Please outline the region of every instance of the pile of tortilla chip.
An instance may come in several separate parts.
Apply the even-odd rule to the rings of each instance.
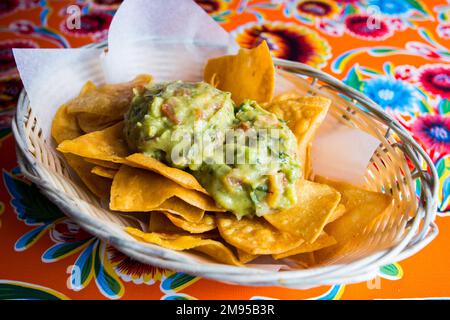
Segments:
[[[204,79],[221,90],[230,92],[236,104],[247,98],[255,100],[286,122],[297,138],[297,149],[303,177],[297,184],[298,203],[288,210],[259,217],[245,217],[239,220],[235,216],[218,207],[198,181],[189,173],[169,166],[155,159],[140,153],[130,153],[123,136],[123,116],[130,104],[134,90],[139,90],[151,80],[150,76],[142,75],[127,83],[97,86],[89,81],[78,96],[60,107],[53,121],[52,135],[57,144],[57,150],[63,154],[68,164],[92,193],[109,203],[109,209],[130,214],[146,212],[148,216],[148,230],[126,228],[127,232],[139,240],[174,250],[185,251],[194,251],[221,263],[242,266],[262,256],[270,256],[275,260],[288,260],[300,268],[309,267],[324,259],[337,255],[345,244],[356,237],[391,205],[393,199],[385,194],[369,191],[344,183],[317,177],[312,182],[311,143],[315,133],[325,117],[330,106],[330,100],[317,96],[300,96],[294,93],[285,94],[273,98],[275,70],[267,44],[263,43],[252,50],[241,49],[238,54],[209,60],[205,68]]]

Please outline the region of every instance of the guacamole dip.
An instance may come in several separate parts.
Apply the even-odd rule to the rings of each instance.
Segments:
[[[245,101],[236,111],[233,126],[235,139],[226,138],[224,147],[225,151],[222,157],[213,159],[212,163],[206,163],[197,171],[192,173],[211,195],[219,205],[234,213],[238,217],[255,214],[259,216],[289,208],[295,204],[297,200],[295,189],[295,184],[299,177],[300,169],[295,152],[296,148],[296,138],[286,124],[279,120],[275,115],[264,110],[253,101]],[[231,161],[226,157],[230,154],[235,157]]]
[[[125,136],[130,148],[162,161],[171,166],[177,167],[192,173],[218,204],[238,217],[267,214],[290,208],[297,202],[295,185],[300,173],[300,169],[296,153],[296,138],[287,125],[273,114],[260,107],[256,102],[248,100],[236,108],[229,93],[223,92],[206,83],[188,83],[177,81],[168,83],[149,85],[144,91],[136,91],[131,107],[125,118]]]
[[[202,163],[202,145],[196,140],[209,133],[222,132],[231,125],[234,119],[233,103],[229,93],[223,92],[204,82],[196,83],[189,83],[177,81],[159,84],[151,84],[142,91],[136,91],[131,107],[125,117],[125,135],[128,145],[132,150],[144,153],[175,167],[194,170],[198,169]],[[222,145],[223,141],[211,134],[209,141],[216,146]]]

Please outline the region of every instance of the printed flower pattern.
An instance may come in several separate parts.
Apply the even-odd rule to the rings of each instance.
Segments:
[[[315,0],[301,0],[296,3],[296,9],[299,14],[302,15],[308,16],[312,18],[333,18],[339,13],[339,9],[335,2],[331,1],[321,0],[313,1]]]
[[[418,117],[411,126],[411,130],[414,136],[429,150],[440,155],[450,155],[450,117],[447,117],[439,115],[432,115],[428,114],[423,116]]]
[[[111,246],[108,246],[107,250],[107,254],[110,261],[115,271],[119,276],[123,280],[127,282],[132,282],[136,284],[142,284],[142,283],[150,285],[162,280],[166,277],[174,273],[174,272],[164,269],[145,264],[130,258]]]
[[[195,0],[196,3],[201,7],[212,17],[217,21],[220,22],[227,22],[232,12],[229,8],[230,4],[230,1],[212,0]]]
[[[358,14],[348,16],[345,20],[346,31],[350,34],[358,38],[366,40],[374,40],[378,41],[383,40],[393,35],[393,29],[391,29],[385,21],[378,18],[367,15]]]
[[[110,24],[112,20],[112,15],[105,12],[99,11],[93,11],[87,13],[81,14],[80,19],[80,28],[69,28],[66,21],[62,21],[60,27],[62,31],[66,34],[74,36],[83,37],[87,36],[92,38],[96,40],[101,40],[106,38],[108,29]]]
[[[437,95],[444,99],[450,99],[450,65],[436,64],[426,65],[421,67],[419,71],[419,82],[422,87],[427,91],[432,94]]]
[[[331,51],[329,44],[313,30],[293,24],[279,23],[250,23],[238,28],[233,32],[238,43],[245,48],[251,48],[256,46],[263,41],[267,41],[270,49],[275,57],[301,62],[316,67],[321,67],[325,66],[327,61],[330,57]]]
[[[447,5],[439,5],[433,8],[436,13],[437,15],[438,24],[436,28],[436,31],[439,37],[445,39],[450,39],[450,4],[445,4]]]
[[[12,48],[35,48],[39,46],[35,42],[28,40],[21,40],[11,39],[9,40],[0,40],[0,74],[4,75],[8,75],[12,73],[16,73],[16,66],[12,52]]]
[[[41,238],[47,235],[53,243],[42,255],[41,260],[45,263],[53,263],[69,257],[75,257],[75,263],[70,269],[70,289],[74,291],[82,290],[94,281],[100,293],[108,298],[113,299],[121,298],[124,293],[124,286],[121,280],[138,284],[144,283],[149,285],[162,281],[168,277],[177,275],[177,273],[167,270],[143,264],[131,259],[114,248],[87,233],[77,224],[68,218],[51,202],[40,193],[36,186],[24,180],[18,167],[11,172],[4,172],[3,177],[7,188],[12,198],[11,203],[14,208],[18,218],[33,228],[18,239],[15,245],[15,251],[24,251],[29,249]],[[171,290],[179,289],[187,284],[178,283],[170,286]],[[191,277],[190,282],[194,281],[196,277]]]
[[[20,5],[20,1],[18,0],[3,0],[0,4],[0,17],[6,16],[11,14],[15,12],[19,7]]]
[[[87,0],[88,5],[90,5],[94,8],[98,10],[116,10],[120,5],[123,1],[124,0]]]
[[[380,12],[381,14],[386,15],[398,17],[407,14],[411,8],[407,1],[401,0],[388,0],[390,1],[382,0],[369,0],[368,2],[368,6],[372,6],[377,8]]]
[[[387,109],[403,111],[416,105],[417,101],[417,97],[415,95],[415,90],[413,86],[400,80],[388,78],[383,78],[379,78],[371,79],[366,81],[363,88],[364,93],[382,107]]]
[[[395,66],[388,62],[384,64],[383,70],[376,70],[358,65],[350,69],[344,80],[347,84],[363,92],[379,105],[395,117],[413,136],[423,147],[435,164],[440,178],[439,203],[439,214],[447,216],[450,212],[449,198],[450,194],[450,189],[442,186],[448,186],[450,177],[450,168],[449,164],[450,152],[450,128],[449,69],[448,65],[440,64],[432,64],[424,65],[418,68],[410,65],[403,65]]]

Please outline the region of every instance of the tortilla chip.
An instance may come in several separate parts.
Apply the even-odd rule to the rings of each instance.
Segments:
[[[102,131],[98,131],[86,134],[72,140],[66,140],[58,145],[57,150],[64,153],[69,153],[88,158],[119,163],[123,163],[127,160],[124,159],[129,153],[127,145],[123,138],[123,130],[124,122],[119,123]]]
[[[208,211],[223,211],[223,209],[218,208],[210,197],[204,194],[194,190],[184,188],[171,180],[152,172],[136,168],[130,167],[123,165],[115,176],[112,183],[110,206],[111,210],[130,212],[135,211],[141,211],[145,212],[154,210],[156,208],[160,207],[163,202],[173,197],[176,197],[198,208]]]
[[[188,232],[183,231],[182,229],[176,226],[161,212],[151,212],[150,214],[149,227],[148,231],[150,232],[163,233],[174,234],[172,233],[179,234],[183,234],[188,235]]]
[[[179,227],[172,223],[167,216],[166,217],[167,212],[160,212],[152,211],[150,214],[149,225],[148,232],[152,232],[169,234],[184,235],[191,235],[192,233]],[[209,229],[209,230],[201,233],[197,233],[196,236],[200,236],[201,238],[208,239],[221,239],[220,235],[216,229]]]
[[[300,180],[297,184],[297,193],[298,199],[297,204],[293,207],[284,211],[263,216],[269,223],[279,230],[290,234],[296,237],[301,238],[308,242],[312,243],[318,238],[329,218],[338,205],[341,197],[338,191],[327,185],[304,180]]]
[[[66,154],[65,158],[68,164],[84,183],[90,191],[100,198],[108,198],[109,196],[111,185],[111,181],[102,177],[98,177],[90,172],[94,166],[86,162],[80,157],[70,154]],[[68,139],[74,139],[83,134],[78,126],[74,116],[67,112],[67,105],[63,105],[58,110],[53,120],[51,133],[54,140],[58,143]]]
[[[237,249],[237,253],[239,261],[244,264],[245,264],[254,260],[258,257],[260,256],[258,255],[250,254],[244,251]]]
[[[111,180],[91,173],[94,166],[86,162],[80,157],[66,153],[65,157],[70,167],[74,170],[90,191],[100,198],[105,199],[109,198],[110,194],[111,184]]]
[[[83,158],[86,162],[88,162],[97,166],[100,166],[105,168],[114,169],[118,170],[120,168],[121,164],[108,161],[100,160],[97,159]]]
[[[303,168],[304,166],[303,173],[304,179],[308,180],[312,180],[311,178],[313,170],[312,165],[312,145],[313,144],[309,143],[306,148],[306,154],[303,161],[304,161]]]
[[[314,266],[316,263],[315,255],[314,252],[307,252],[305,253],[299,254],[292,256],[289,257],[289,260],[293,261],[298,264],[297,265],[297,266],[303,268],[308,268]]]
[[[201,252],[209,256],[215,260],[222,263],[239,266],[243,266],[236,258],[231,250],[223,244],[221,242],[209,239],[204,239],[199,236],[188,235],[190,236],[159,233],[145,233],[135,228],[127,227],[125,229],[128,233],[142,241],[159,245],[165,248],[179,251],[188,250],[193,250]]]
[[[173,181],[186,188],[196,190],[208,194],[206,190],[202,187],[195,177],[187,172],[176,168],[170,167],[163,163],[149,156],[147,156],[141,153],[136,153],[127,157],[126,159],[129,163],[129,165],[138,167],[143,169],[147,169],[155,172],[160,174]]]
[[[88,81],[82,88],[79,96],[71,100],[68,104],[69,108],[67,112],[72,113],[82,113],[82,112],[100,115],[115,115],[119,118],[127,111],[133,96],[133,88],[141,87],[147,85],[153,78],[149,75],[142,74],[144,75],[139,75],[129,82],[114,84],[107,84],[100,86],[96,86],[92,81]]]
[[[252,218],[244,217],[238,220],[234,214],[216,214],[218,228],[221,235],[225,241],[239,249],[248,253],[256,255],[263,254],[278,254],[292,249],[300,245],[304,240],[288,233],[277,230],[263,219],[256,217]]]
[[[173,197],[166,200],[152,211],[164,211],[173,214],[181,216],[184,220],[195,223],[201,221],[204,215],[205,211],[189,204],[177,197]]]
[[[330,216],[327,222],[328,223],[330,223],[338,219],[345,214],[346,210],[345,206],[341,203],[339,203],[335,210],[333,212]]]
[[[301,244],[297,248],[278,254],[271,256],[275,259],[281,259],[292,256],[308,252],[312,252],[336,244],[336,240],[331,236],[330,236],[323,231],[318,238],[313,243],[305,242]]]
[[[176,226],[182,229],[191,233],[203,233],[212,230],[216,228],[216,223],[214,217],[208,214],[204,215],[203,219],[199,222],[190,222],[186,220],[179,216],[166,212],[164,212],[164,215]]]
[[[284,101],[291,100],[295,100],[301,98],[302,96],[295,92],[287,92],[289,93],[284,93],[277,96],[273,98],[271,102],[274,103],[282,102]]]
[[[265,108],[287,122],[287,124],[297,138],[298,154],[304,177],[307,178],[311,173],[311,169],[310,165],[311,161],[310,152],[310,144],[313,139],[318,128],[325,118],[332,100],[323,97],[315,96],[301,96],[294,94],[287,94],[286,98],[282,95],[270,103],[265,105]]]
[[[76,115],[76,119],[79,126],[82,129],[84,133],[91,133],[91,132],[103,130],[123,120],[123,118],[117,119],[117,117],[113,117],[101,115],[86,113],[80,113]]]
[[[117,172],[117,170],[113,169],[111,169],[99,166],[95,166],[91,169],[91,173],[92,173],[98,176],[110,179],[113,179],[115,175]]]
[[[131,103],[133,96],[133,88],[140,88],[149,83],[152,77],[145,75],[137,76],[133,81],[127,83],[113,84],[108,84],[97,88],[92,82],[88,82],[83,88],[81,94],[76,98],[69,102],[69,112],[75,114],[78,123],[80,127],[84,132],[88,133],[104,129],[115,124],[123,119],[123,115],[128,109]]]
[[[58,110],[53,120],[52,125],[51,134],[57,144],[61,143],[62,141],[67,140],[74,139],[82,135],[83,133],[77,124],[75,116],[68,113],[67,110],[67,105],[62,105]]]
[[[392,197],[382,193],[369,191],[354,186],[344,182],[336,182],[320,177],[315,177],[318,181],[329,184],[340,192],[342,196],[342,203],[346,209],[344,215],[335,221],[327,225],[324,230],[336,239],[337,244],[317,251],[314,254],[319,263],[336,259],[341,259],[345,257],[359,241],[364,241],[363,235],[366,228],[371,226],[374,221],[384,214],[388,208],[392,205]]]
[[[209,239],[205,239],[200,246],[193,248],[194,251],[198,251],[210,257],[219,262],[230,265],[239,266],[244,266],[235,256],[231,249],[221,242],[214,240]]]
[[[330,255],[336,254],[338,249],[359,235],[377,218],[384,213],[387,208],[392,204],[392,197],[383,193],[368,191],[344,182],[336,182],[319,176],[315,179],[321,183],[325,183],[338,190],[342,196],[342,203],[346,209],[345,214],[337,220],[328,224],[325,228],[326,233],[336,238],[337,244],[331,247],[319,251],[322,259]]]
[[[252,49],[240,49],[237,55],[230,55],[208,60],[207,64],[204,71],[204,80],[209,83],[224,91],[231,92],[232,98],[237,105],[241,104],[246,99],[251,99],[261,103],[270,101],[273,96],[275,81],[275,69],[267,42],[263,41],[259,46]]]

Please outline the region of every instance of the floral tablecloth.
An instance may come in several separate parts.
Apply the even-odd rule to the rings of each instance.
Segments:
[[[305,299],[440,298],[450,296],[450,200],[450,4],[444,1],[406,0],[291,0],[277,1],[201,0],[195,1],[238,40],[242,47],[252,47],[263,39],[267,40],[275,56],[309,64],[343,80],[349,85],[363,92],[394,116],[411,132],[433,159],[440,177],[438,224],[441,233],[428,247],[409,259],[380,268],[378,277],[372,281],[350,285],[340,285],[303,290],[296,290],[273,287],[248,287],[223,284],[142,264],[132,260],[105,243],[85,232],[42,195],[35,186],[24,179],[17,164],[10,123],[22,85],[16,70],[11,47],[48,48],[77,47],[106,38],[109,25],[121,0],[1,0],[0,5],[0,162],[2,179],[0,185],[0,298],[65,299],[257,299],[265,298],[286,299]],[[80,28],[75,28],[67,21],[79,9],[81,13]],[[73,286],[74,269],[82,279],[79,286]]]

